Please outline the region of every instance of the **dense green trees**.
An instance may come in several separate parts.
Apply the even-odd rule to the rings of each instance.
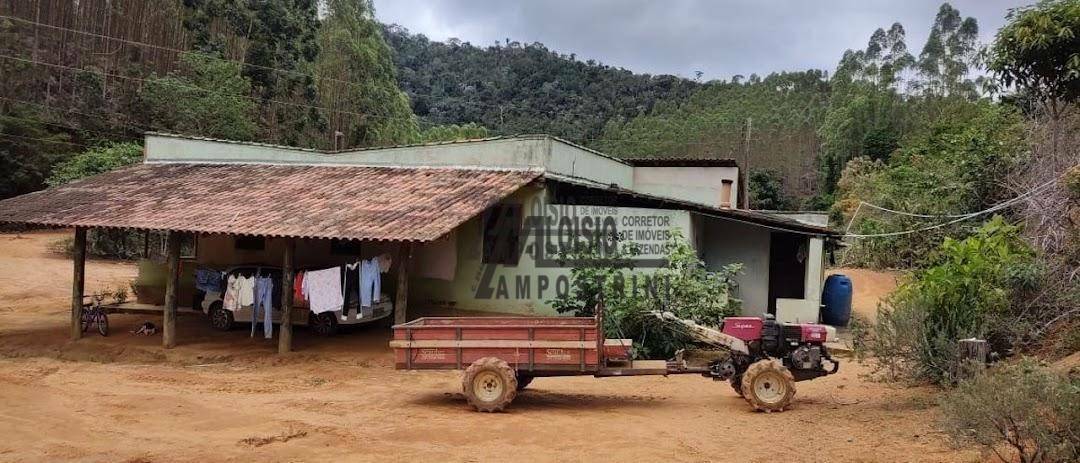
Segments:
[[[680,100],[700,85],[689,80],[673,76],[650,76],[602,65],[591,60],[582,62],[573,55],[560,55],[539,43],[523,44],[508,40],[485,48],[454,39],[444,43],[434,41],[396,25],[384,27],[384,34],[393,49],[401,86],[409,96],[413,110],[421,120],[431,124],[455,124],[476,123],[487,127],[495,134],[547,133],[585,144],[598,136],[607,121],[613,118],[631,118],[648,112],[659,102]]]
[[[236,140],[253,140],[259,127],[255,123],[256,103],[249,97],[251,90],[250,81],[241,75],[242,65],[213,56],[197,53],[190,53],[182,56],[179,69],[163,77],[151,76],[140,89],[139,96],[153,125],[167,131]]]
[[[418,126],[409,105],[408,97],[398,88],[395,69],[390,49],[383,39],[380,26],[375,20],[373,7],[370,0],[326,0],[327,15],[323,20],[318,33],[319,52],[316,68],[321,77],[317,85],[323,106],[332,109],[328,114],[328,127],[330,132],[343,134],[344,140],[343,147],[399,144],[417,139]]]

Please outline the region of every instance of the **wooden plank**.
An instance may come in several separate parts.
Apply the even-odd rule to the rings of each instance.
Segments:
[[[650,375],[668,375],[667,361],[661,360],[636,360],[631,362],[629,366],[625,368],[604,368],[597,371],[596,376],[627,376]]]
[[[406,242],[401,245],[398,258],[397,287],[395,301],[395,324],[404,324],[407,320],[408,279],[408,267],[411,260],[412,248],[412,244]]]
[[[292,313],[293,305],[294,261],[295,241],[291,238],[286,238],[286,242],[284,248],[282,268],[281,301],[282,314],[279,327],[279,333],[278,354],[284,354],[292,351]]]
[[[579,349],[596,350],[596,343],[589,341],[559,341],[537,340],[391,340],[389,346],[393,348],[409,349],[428,348],[517,348],[521,349],[540,348],[565,349]]]
[[[81,323],[81,315],[84,291],[85,273],[86,243],[87,228],[83,227],[78,227],[75,231],[73,250],[73,279],[71,309],[70,332],[71,338],[74,340],[81,338],[82,334]]]
[[[169,231],[166,238],[167,258],[167,273],[165,299],[165,306],[163,316],[162,344],[166,348],[173,348],[176,344],[176,319],[179,285],[180,233],[173,231]]]

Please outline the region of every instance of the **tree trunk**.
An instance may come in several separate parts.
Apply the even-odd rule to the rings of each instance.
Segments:
[[[167,278],[166,282],[165,303],[163,318],[163,335],[162,339],[163,347],[168,349],[174,347],[176,343],[176,317],[178,297],[180,254],[180,233],[170,230],[167,234]]]
[[[278,353],[283,354],[290,352],[292,349],[292,326],[291,317],[293,305],[294,259],[295,242],[293,238],[286,238],[286,242],[283,255],[282,272],[281,296],[282,312],[280,323]]]
[[[87,229],[84,227],[77,227],[75,231],[73,254],[73,279],[71,309],[71,338],[74,340],[81,338],[82,333],[81,326],[81,321],[82,303],[84,292],[86,245],[86,239]]]

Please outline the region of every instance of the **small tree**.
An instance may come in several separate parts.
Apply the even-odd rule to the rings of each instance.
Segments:
[[[1033,6],[1009,10],[1008,22],[998,33],[989,54],[989,69],[999,77],[1005,85],[1014,85],[1044,107],[1052,121],[1052,152],[1057,157],[1060,134],[1060,119],[1067,105],[1080,100],[1080,2],[1073,0],[1055,0],[1041,2]]]
[[[1036,5],[1010,10],[1007,17],[1009,21],[998,33],[990,51],[989,68],[1002,79],[1003,83],[1021,88],[1037,99],[1047,104],[1053,117],[1057,118],[1064,108],[1063,104],[1080,100],[1080,2],[1073,0],[1041,1]]]

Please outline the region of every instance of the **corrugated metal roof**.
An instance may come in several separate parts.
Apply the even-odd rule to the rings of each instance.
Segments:
[[[0,222],[63,226],[105,227],[309,238],[333,238],[371,240],[428,241],[436,239],[543,174],[536,170],[491,170],[444,168],[412,168],[246,164],[142,164],[87,178],[66,185],[0,201]]]

